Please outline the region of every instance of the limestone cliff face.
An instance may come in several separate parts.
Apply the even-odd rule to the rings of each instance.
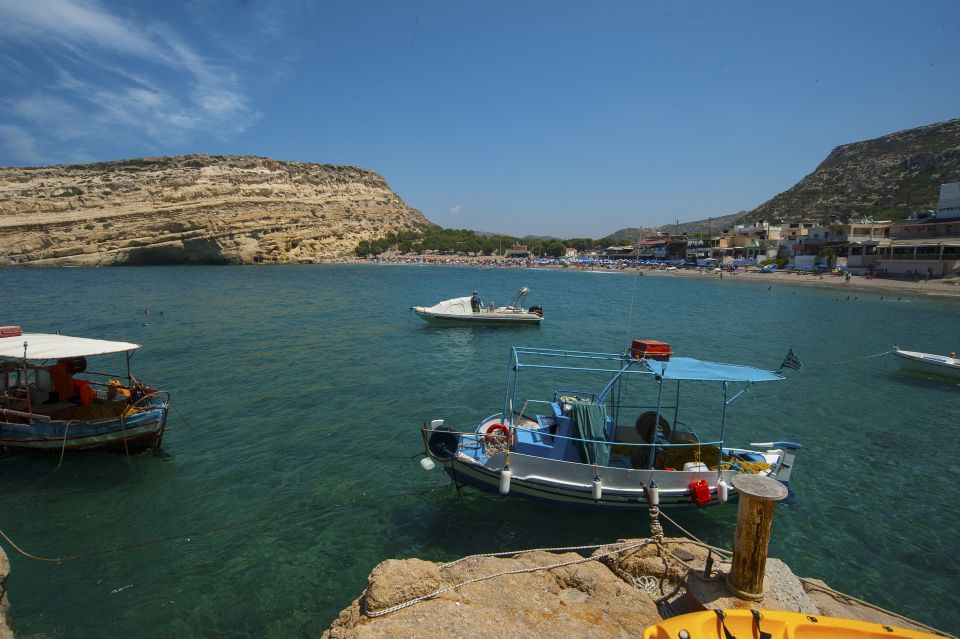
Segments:
[[[412,230],[431,225],[420,212],[406,205],[379,174],[357,167],[278,161],[263,157],[192,155],[138,159],[82,165],[23,168],[0,168],[0,265],[71,266],[130,265],[195,263],[223,264],[315,262],[349,255],[360,240],[374,240],[393,232]]]

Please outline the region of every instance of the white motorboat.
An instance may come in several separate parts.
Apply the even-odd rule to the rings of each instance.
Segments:
[[[960,379],[960,361],[954,352],[949,355],[942,355],[902,350],[896,346],[892,352],[901,369],[924,374]]]
[[[415,306],[411,308],[417,315],[426,321],[438,324],[486,324],[491,325],[522,324],[537,325],[544,319],[541,306],[533,306],[528,309],[524,308],[524,300],[529,291],[528,287],[522,287],[509,305],[497,307],[491,305],[481,308],[477,313],[471,309],[471,297],[462,297],[443,301],[429,307]]]

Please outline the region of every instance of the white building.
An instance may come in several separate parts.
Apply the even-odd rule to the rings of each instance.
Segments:
[[[941,184],[937,220],[949,219],[960,218],[960,182]]]

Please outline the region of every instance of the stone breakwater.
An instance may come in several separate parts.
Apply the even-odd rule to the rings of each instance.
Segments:
[[[280,161],[260,157],[191,155],[178,157],[147,158],[82,165],[0,169],[0,265],[85,266],[201,263],[206,264],[310,263],[350,256],[358,242],[431,225],[419,211],[407,206],[378,173],[356,167]]]
[[[707,579],[701,576],[707,564],[708,549],[680,538],[663,540],[662,546],[629,539],[622,545],[633,549],[609,556],[612,547],[600,547],[592,555],[597,561],[584,561],[581,555],[571,552],[559,554],[535,551],[508,557],[472,557],[443,566],[418,559],[388,560],[372,569],[365,592],[346,608],[323,634],[323,639],[354,639],[458,637],[570,639],[579,636],[606,638],[639,637],[645,628],[668,616],[706,609],[750,608],[849,618],[924,631],[923,626],[833,591],[824,582],[796,577],[784,562],[771,558],[767,560],[763,599],[757,603],[737,600],[724,590],[722,572],[729,572],[729,563],[718,562]],[[439,590],[443,593],[379,617],[378,613]]]

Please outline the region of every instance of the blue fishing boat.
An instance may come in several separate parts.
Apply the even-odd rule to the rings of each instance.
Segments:
[[[510,356],[507,388],[503,411],[484,418],[474,430],[458,428],[443,419],[435,419],[421,429],[426,455],[421,464],[430,469],[438,461],[455,482],[488,491],[557,503],[613,508],[645,508],[650,505],[701,506],[726,502],[737,495],[731,480],[737,473],[756,473],[788,483],[799,444],[781,441],[751,444],[752,449],[729,446],[724,439],[729,406],[756,383],[784,380],[782,372],[671,355],[669,344],[652,340],[637,340],[622,354],[513,347]],[[719,414],[711,418],[707,413],[711,400]],[[685,408],[681,411],[681,387],[685,388]]]
[[[169,407],[169,393],[149,388],[134,377],[130,367],[131,356],[141,346],[131,343],[40,333],[24,333],[17,327],[0,327],[0,447],[54,451],[108,448],[132,451],[160,445],[165,430]],[[126,361],[126,374],[112,374],[87,370],[87,358],[98,357],[98,365],[110,354],[124,354]]]

